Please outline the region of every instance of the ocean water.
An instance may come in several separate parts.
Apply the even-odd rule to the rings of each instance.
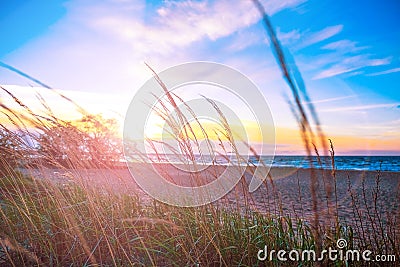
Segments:
[[[337,170],[358,170],[385,171],[400,172],[400,156],[335,156],[335,166]],[[310,161],[306,157],[302,156],[275,156],[272,164],[276,167],[286,167],[309,168],[311,167]],[[313,166],[317,168],[328,169],[332,169],[332,163],[330,157],[321,157],[319,162],[317,157],[312,157],[312,162]]]
[[[400,156],[335,156],[335,168],[338,170],[358,170],[383,171],[400,172]],[[310,162],[306,156],[275,156],[273,159],[269,156],[261,156],[259,160],[253,156],[249,156],[248,161],[252,164],[257,165],[262,164],[258,161],[261,160],[265,164],[272,164],[273,167],[283,167],[306,168],[310,168],[311,166]],[[331,157],[320,157],[319,162],[317,157],[312,157],[312,165],[314,168],[327,169],[332,169]],[[177,157],[176,155],[166,155],[150,156],[153,161],[158,162],[182,163],[182,159]],[[233,156],[228,160],[223,157],[217,157],[214,161],[214,163],[225,165],[230,161],[237,164],[237,161]],[[203,164],[212,164],[213,160],[204,156],[196,156],[196,162]]]

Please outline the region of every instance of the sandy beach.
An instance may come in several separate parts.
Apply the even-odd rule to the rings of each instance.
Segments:
[[[335,178],[333,178],[330,170],[315,170],[315,174],[317,182],[315,195],[316,197],[318,214],[321,220],[328,219],[336,212],[336,202],[337,204],[339,217],[345,222],[352,225],[354,222],[355,208],[362,212],[362,216],[368,216],[367,211],[368,209],[372,210],[371,217],[380,216],[388,214],[395,214],[399,208],[400,173],[390,172],[383,172],[379,173],[370,171],[336,171]],[[275,179],[273,181],[282,206],[283,215],[287,214],[299,216],[305,218],[313,217],[313,201],[311,189],[310,169],[289,170],[285,169],[274,169],[270,172]],[[258,204],[257,207],[262,210],[265,205],[265,196],[262,203],[263,197],[267,192],[265,186],[253,193]],[[267,199],[268,206],[275,206],[277,201],[276,197]],[[377,193],[377,180],[379,186],[379,190]]]
[[[400,173],[395,172],[349,171],[336,171],[334,179],[330,170],[314,170],[316,181],[314,199],[311,188],[311,169],[273,168],[270,173],[272,179],[268,178],[256,191],[250,194],[247,189],[251,178],[250,172],[244,175],[246,184],[241,180],[234,189],[218,202],[231,204],[237,207],[245,207],[245,201],[249,202],[251,210],[283,216],[288,215],[309,219],[314,218],[314,204],[315,202],[318,216],[321,221],[331,220],[337,209],[339,217],[344,222],[351,225],[355,224],[357,217],[364,217],[368,216],[373,219],[377,216],[393,215],[399,212],[400,188]],[[129,195],[138,194],[145,201],[152,199],[144,193],[136,183],[127,168],[105,169],[64,170],[47,168],[23,171],[30,172],[37,178],[46,177],[57,183],[63,184],[74,183],[100,190]],[[160,164],[155,166],[165,178],[176,184],[188,186],[193,185],[193,174],[189,172],[180,170],[171,165]],[[202,171],[204,179],[200,184],[204,184],[213,180],[216,174],[222,173],[227,167],[219,166],[208,168]],[[145,173],[147,169],[141,164],[135,165],[135,171]]]

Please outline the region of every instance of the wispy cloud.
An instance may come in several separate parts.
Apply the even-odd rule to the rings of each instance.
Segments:
[[[261,20],[259,13],[254,7],[252,1],[237,1],[233,4],[231,0],[190,1],[160,1],[155,5],[142,0],[128,0],[90,1],[72,0],[65,3],[66,15],[53,25],[49,31],[3,59],[55,87],[71,90],[83,90],[101,92],[116,90],[120,92],[130,92],[141,86],[151,74],[142,62],[148,62],[155,70],[161,70],[172,65],[195,60],[211,60],[224,62],[236,57],[239,61],[240,56],[227,57],[233,51],[226,51],[226,44],[223,39],[243,32],[243,36],[235,42],[236,49],[244,49],[254,42],[260,42],[257,36],[247,35],[249,27]],[[301,4],[305,0],[267,0],[263,2],[271,15],[285,9],[289,9]],[[0,76],[3,83],[18,84],[26,82],[15,75],[2,72]],[[247,65],[255,65],[253,61]]]
[[[270,45],[269,39],[265,37],[265,32],[243,31],[241,30],[235,35],[232,41],[232,45],[227,48],[232,51],[239,51],[258,44]],[[302,33],[297,29],[286,32],[281,31],[279,27],[277,30],[277,35],[280,42],[284,45],[291,46],[297,42],[302,38]]]
[[[395,103],[379,104],[364,105],[358,106],[350,106],[334,108],[324,109],[319,110],[322,112],[337,112],[350,111],[367,110],[385,108],[397,108],[398,105],[400,105],[400,101],[399,103]]]
[[[322,79],[331,77],[350,72],[357,69],[357,68],[339,64],[337,64],[323,71],[316,75],[311,79],[315,80]]]
[[[303,102],[303,104],[308,104],[312,103],[313,104],[324,103],[333,102],[341,100],[353,98],[357,97],[357,95],[349,95],[347,96],[337,97],[329,98],[318,100],[313,101],[309,102]]]
[[[369,48],[368,46],[358,46],[358,44],[357,42],[345,39],[346,40],[341,40],[330,43],[323,46],[321,48],[325,50],[330,50],[342,52],[355,52]]]
[[[317,32],[306,35],[305,33],[304,39],[305,38],[303,42],[299,44],[298,49],[301,49],[320,42],[328,39],[340,33],[343,29],[343,25],[336,25],[334,26],[330,26],[323,29]]]
[[[366,54],[360,54],[362,55],[348,56],[340,58],[341,60],[334,64],[326,68],[322,71],[317,74],[312,78],[315,80],[327,78],[350,72],[361,69],[367,67],[379,66],[384,65],[390,64],[391,60],[391,57],[381,58],[370,58],[370,55]]]
[[[254,24],[260,20],[259,14],[251,1],[239,1],[233,6],[231,1],[225,0],[217,1],[184,1],[180,2],[170,1],[166,1],[163,6],[159,7],[156,11],[156,16],[149,21],[145,22],[133,16],[123,16],[119,13],[109,14],[106,16],[89,16],[87,23],[101,31],[105,31],[125,41],[129,42],[134,46],[136,51],[141,51],[149,53],[160,53],[169,54],[179,48],[185,47],[199,41],[206,39],[213,41],[230,35]],[[283,9],[293,7],[305,1],[302,0],[287,0],[283,1],[275,0],[263,1],[270,14],[273,14]],[[245,48],[255,41],[251,39],[246,39],[243,38],[238,40],[237,49]],[[254,38],[256,42],[259,39]]]
[[[287,45],[294,44],[292,43],[296,42],[301,39],[302,35],[298,29],[293,30],[288,32],[283,32],[279,29],[278,28],[277,34],[279,39],[282,44]]]
[[[399,72],[400,72],[400,68],[394,68],[392,69],[387,70],[379,72],[378,72],[367,74],[367,76],[376,76],[388,74]]]
[[[256,44],[258,44],[262,43],[263,39],[263,35],[255,33],[256,32],[239,31],[234,37],[233,35],[233,39],[231,43],[227,48],[227,50],[234,52],[240,51],[252,46]]]
[[[328,78],[343,74],[350,76],[355,76],[365,74],[364,68],[386,65],[391,63],[393,57],[381,57],[379,58],[370,53],[372,46],[361,45],[355,41],[347,39],[342,39],[325,44],[319,48],[324,52],[320,55],[316,54],[312,59],[313,65],[309,68],[317,72],[312,79],[315,80]],[[338,25],[326,28],[318,32],[313,34],[301,44],[298,46],[301,48],[327,39],[341,32],[343,29],[343,25]],[[376,74],[379,75],[399,71],[397,68],[386,72],[378,73]]]

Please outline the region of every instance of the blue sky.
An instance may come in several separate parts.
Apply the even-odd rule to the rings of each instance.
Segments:
[[[220,62],[236,68],[254,81],[263,93],[270,105],[278,131],[278,152],[283,153],[301,153],[301,142],[293,136],[279,139],[279,135],[288,136],[297,126],[284,97],[289,92],[274,58],[257,11],[249,1],[164,1],[118,0],[96,1],[92,0],[50,1],[46,2],[32,1],[2,1],[0,11],[0,30],[7,39],[0,44],[0,61],[9,64],[54,87],[66,91],[83,105],[92,108],[95,112],[123,114],[135,91],[152,75],[142,62],[150,64],[155,70],[160,71],[173,65],[194,60]],[[268,0],[262,1],[276,29],[281,42],[292,55],[305,81],[309,94],[317,109],[327,135],[337,141],[340,154],[400,154],[400,28],[400,4],[396,1],[342,1]],[[20,77],[5,69],[0,69],[0,84],[11,86],[28,100],[33,100],[27,91],[32,82]]]

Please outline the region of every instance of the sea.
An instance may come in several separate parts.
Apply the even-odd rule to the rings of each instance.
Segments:
[[[334,161],[334,165],[337,170],[358,170],[379,171],[383,171],[400,172],[400,156],[335,156]],[[310,160],[304,156],[275,156],[273,160],[272,167],[287,167],[306,168],[310,168],[311,166]],[[312,164],[314,168],[332,169],[332,161],[331,157],[320,157],[319,161],[317,157],[312,157]]]
[[[334,161],[335,170],[383,171],[400,172],[400,156],[335,156]],[[284,156],[278,155],[273,157],[269,156],[262,156],[258,157],[252,156],[245,157],[249,163],[253,165],[268,164],[266,165],[272,164],[272,167],[312,168],[322,169],[332,169],[332,161],[331,157],[325,156],[319,157],[311,156],[311,162],[307,156]],[[228,161],[225,157],[220,157],[213,160],[212,159],[198,156],[196,162],[203,164],[210,164],[214,163],[224,165],[230,162],[237,165],[237,161],[232,156]],[[182,159],[178,159],[178,156],[170,155],[156,156],[154,155],[149,157],[156,162],[182,163]]]

